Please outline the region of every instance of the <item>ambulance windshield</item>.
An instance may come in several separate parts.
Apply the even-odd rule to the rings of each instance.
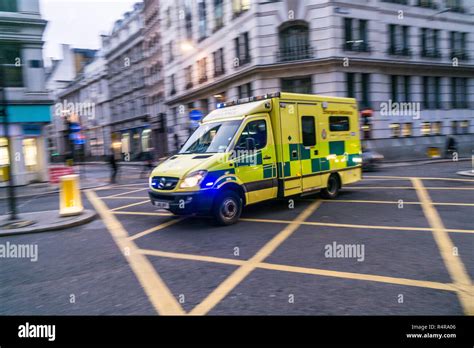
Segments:
[[[231,121],[215,122],[200,125],[186,142],[179,153],[182,154],[205,153],[213,153],[224,152],[229,145],[240,125],[243,120],[235,120]]]

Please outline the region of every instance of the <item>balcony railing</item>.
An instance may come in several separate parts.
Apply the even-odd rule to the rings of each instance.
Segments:
[[[467,52],[463,50],[459,51],[452,51],[450,55],[451,59],[456,58],[459,60],[469,60],[469,57]]]
[[[390,46],[388,50],[388,54],[392,55],[401,56],[412,56],[412,53],[410,49],[406,47]]]
[[[296,46],[289,48],[282,49],[277,51],[276,56],[277,62],[284,62],[301,60],[310,59],[314,57],[314,51],[312,47],[308,45],[304,45],[300,46]]]
[[[343,48],[345,51],[364,52],[371,52],[371,47],[365,42],[347,42],[343,44]]]
[[[435,49],[423,49],[421,53],[422,58],[423,57],[430,58],[442,58],[442,55],[439,50]]]

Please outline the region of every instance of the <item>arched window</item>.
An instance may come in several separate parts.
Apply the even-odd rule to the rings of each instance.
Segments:
[[[309,43],[309,31],[308,24],[303,21],[290,21],[282,24],[279,29],[279,43],[280,49],[278,53],[278,61],[291,61],[312,58],[312,50]]]

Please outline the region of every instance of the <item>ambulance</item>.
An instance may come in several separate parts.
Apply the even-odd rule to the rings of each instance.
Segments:
[[[167,210],[178,215],[196,214],[213,216],[219,225],[229,225],[238,221],[244,207],[267,200],[311,194],[319,191],[324,198],[334,199],[343,185],[361,181],[362,158],[357,104],[356,99],[281,92],[243,99],[218,105],[217,109],[207,115],[177,153],[155,168],[149,177],[149,197],[155,207]]]

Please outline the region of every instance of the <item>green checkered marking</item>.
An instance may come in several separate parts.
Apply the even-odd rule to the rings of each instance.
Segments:
[[[343,141],[332,141],[334,142],[329,142],[329,150],[330,154],[340,155],[344,155],[345,151],[345,142]]]

